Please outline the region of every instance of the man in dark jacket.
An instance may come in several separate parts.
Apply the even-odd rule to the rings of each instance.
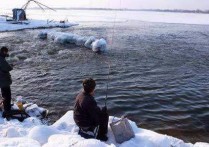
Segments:
[[[77,97],[76,96],[76,101],[74,107],[74,120],[77,125],[78,125],[79,129],[79,134],[83,137],[88,139],[89,138],[96,138],[103,141],[107,141],[107,139],[108,139],[106,135],[107,133],[108,123],[108,119],[109,117],[107,113],[107,109],[108,108],[104,107],[101,109],[98,107],[96,102],[93,96],[96,84],[94,80],[90,78],[89,79],[85,79],[83,82],[83,91],[79,93]]]
[[[8,48],[6,47],[2,47],[0,51],[0,86],[3,99],[3,103],[4,111],[3,116],[7,113],[9,113],[11,109],[11,91],[10,86],[12,83],[11,76],[9,72],[13,69],[7,62],[5,59],[5,58],[9,56],[8,52]]]

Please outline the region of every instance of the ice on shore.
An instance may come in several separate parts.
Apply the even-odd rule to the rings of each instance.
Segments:
[[[5,137],[11,138],[14,137],[20,137],[20,133],[18,132],[16,128],[12,127],[11,127],[5,130]]]
[[[0,32],[11,31],[26,29],[30,29],[43,28],[60,27],[69,27],[74,26],[79,24],[73,23],[68,23],[70,22],[63,23],[57,22],[59,21],[47,22],[47,20],[33,20],[32,18],[32,20],[20,22],[16,24],[12,24],[12,22],[7,22],[5,17],[1,17],[0,15]]]
[[[47,147],[55,147],[53,146],[66,147],[72,146],[79,147],[114,147],[118,146],[123,147],[169,147],[173,146],[178,147],[209,147],[209,143],[203,143],[199,142],[194,144],[189,143],[185,143],[185,142],[181,140],[170,136],[159,134],[149,130],[138,128],[134,122],[129,121],[135,133],[135,138],[134,138],[121,144],[116,143],[112,132],[109,126],[108,135],[109,138],[107,142],[102,142],[98,140],[94,139],[85,139],[78,135],[78,128],[75,124],[73,118],[73,111],[68,111],[67,113],[52,125],[48,126],[42,124],[38,118],[32,117],[26,119],[22,123],[16,120],[12,120],[8,121],[0,117],[0,146],[2,147],[11,146],[9,147],[16,146],[21,146],[42,147],[40,146]],[[110,117],[110,123],[114,117]]]
[[[48,142],[48,138],[53,135],[55,134],[59,134],[60,133],[59,130],[49,126],[41,125],[42,126],[37,126],[31,129],[31,130],[28,135],[28,137],[37,141],[42,145]]]
[[[76,34],[61,32],[57,32],[51,31],[48,32],[44,31],[40,31],[38,35],[38,38],[43,39],[48,39],[46,38],[52,39],[55,43],[62,44],[75,44],[77,46],[85,47],[89,49],[92,49],[92,51],[97,52],[106,52],[107,50],[107,43],[105,39],[101,38],[102,39],[97,39],[93,36],[88,37],[84,36],[80,36]]]
[[[29,103],[28,104],[24,104],[23,106],[25,110],[25,111],[29,116],[34,117],[43,118],[47,115],[48,111],[48,110],[41,107],[37,107],[39,106],[37,104]]]
[[[40,147],[40,143],[32,139],[25,137],[26,138],[20,137],[16,137],[18,138],[0,138],[0,146],[3,147]]]
[[[87,40],[84,45],[85,47],[91,49],[92,47],[92,43],[97,39],[93,36],[90,36]]]

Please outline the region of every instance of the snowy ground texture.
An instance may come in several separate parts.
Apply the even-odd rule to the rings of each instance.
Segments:
[[[44,125],[38,118],[32,117],[28,118],[22,122],[15,120],[6,121],[6,119],[0,118],[0,147],[9,147],[13,146],[24,147],[28,146],[33,147],[58,147],[56,146],[63,147],[75,146],[78,147],[113,147],[117,146],[124,147],[209,147],[209,144],[205,143],[197,143],[193,144],[189,143],[185,143],[181,140],[170,136],[160,134],[144,129],[138,128],[134,122],[130,121],[132,127],[135,133],[135,138],[121,144],[116,143],[112,132],[109,126],[108,134],[109,140],[106,142],[102,142],[98,140],[94,139],[85,139],[81,137],[77,134],[79,128],[75,124],[73,118],[73,111],[69,111],[51,126]],[[109,122],[112,122],[112,116]]]
[[[70,27],[75,25],[79,25],[75,23],[68,23],[70,22],[62,23],[54,21],[52,22],[48,22],[45,20],[33,20],[23,21],[22,24],[12,24],[12,22],[7,22],[5,17],[1,17],[0,15],[0,32],[10,31],[26,29],[44,28],[59,27]]]

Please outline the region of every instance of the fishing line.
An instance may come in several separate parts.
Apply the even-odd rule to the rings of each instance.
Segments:
[[[107,107],[107,103],[108,91],[109,86],[110,72],[110,63],[108,66],[108,71],[109,69],[108,73],[108,77],[106,87],[106,92],[105,103],[105,107]]]
[[[109,82],[110,78],[111,66],[111,62],[107,57],[108,62],[107,60],[108,68],[108,74],[106,88],[106,92],[105,103],[105,107],[107,107],[107,100],[108,96]],[[112,49],[113,44],[113,40],[115,33],[115,27],[118,10],[115,10],[115,13],[113,25],[112,31],[113,30],[111,38],[110,49]],[[121,3],[122,0],[120,0],[120,4],[119,11],[121,10],[121,5],[122,1]]]

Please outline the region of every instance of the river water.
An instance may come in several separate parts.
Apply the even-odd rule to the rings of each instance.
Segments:
[[[202,141],[209,142],[209,36],[209,25],[198,25],[144,22],[138,20],[96,21],[79,21],[80,25],[68,29],[60,28],[54,30],[65,32],[71,32],[83,36],[94,36],[98,38],[104,37],[107,41],[109,50],[106,54],[95,54],[90,50],[72,45],[62,45],[56,44],[50,40],[38,40],[37,35],[40,30],[28,30],[13,32],[8,32],[0,33],[0,46],[7,45],[10,49],[11,56],[10,61],[15,64],[15,69],[11,72],[13,80],[12,90],[13,98],[21,94],[24,98],[50,110],[49,117],[52,123],[67,111],[73,109],[74,100],[76,95],[82,87],[82,80],[88,77],[93,77],[97,83],[95,98],[100,106],[104,105],[104,100],[106,92],[106,87],[108,75],[108,66],[110,66],[110,75],[108,95],[108,110],[110,115],[119,116],[125,115],[130,119],[136,122],[138,126],[177,137],[189,142],[193,142]]]

